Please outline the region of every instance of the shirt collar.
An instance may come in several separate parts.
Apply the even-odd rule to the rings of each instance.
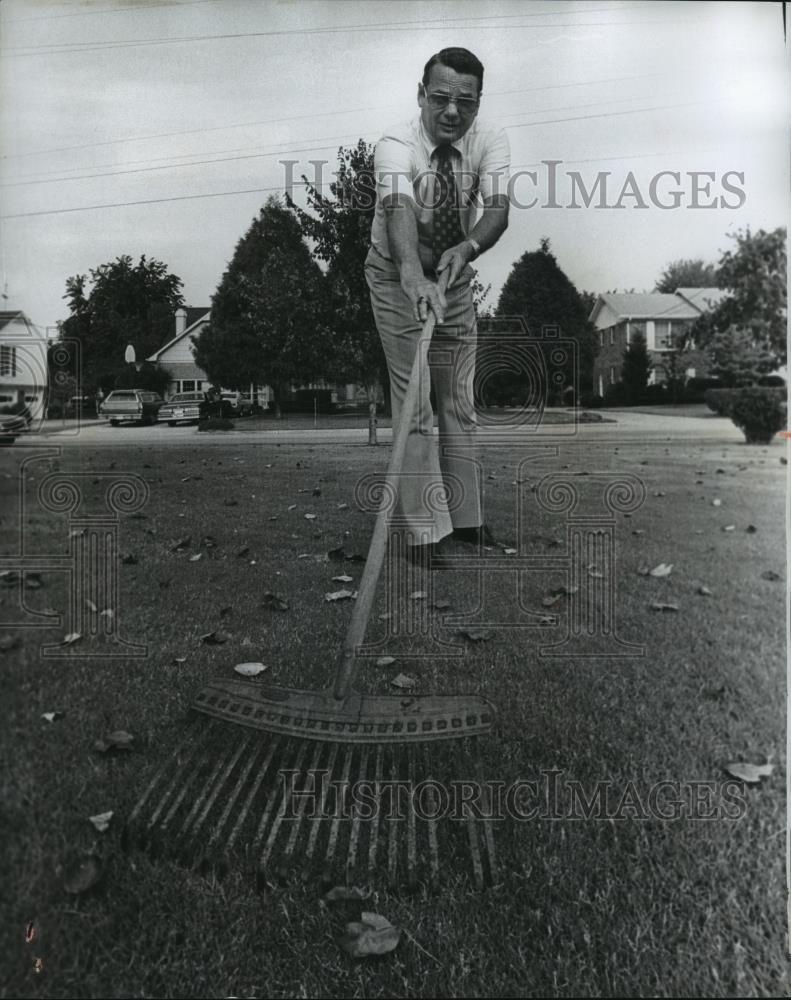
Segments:
[[[469,135],[472,128],[459,139],[451,143],[435,143],[428,134],[423,123],[422,117],[417,118],[420,141],[428,161],[430,161],[432,157],[440,146],[449,145],[456,150],[459,154],[463,156],[463,149],[464,139]]]

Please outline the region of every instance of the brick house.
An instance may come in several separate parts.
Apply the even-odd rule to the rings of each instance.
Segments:
[[[661,383],[667,380],[667,355],[673,350],[674,340],[678,335],[688,331],[701,314],[719,303],[728,293],[718,288],[679,288],[673,294],[657,293],[608,293],[599,295],[590,315],[598,336],[598,353],[594,362],[593,379],[594,392],[603,396],[607,388],[619,381],[624,352],[635,334],[643,334],[654,366],[650,379],[651,383]],[[682,356],[685,378],[706,377],[707,365],[704,353],[692,343]]]

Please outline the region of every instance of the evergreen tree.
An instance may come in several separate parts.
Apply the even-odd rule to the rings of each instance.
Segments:
[[[232,389],[243,389],[252,384],[268,384],[273,388],[276,416],[291,382],[308,381],[326,374],[332,347],[323,318],[326,314],[324,278],[303,239],[297,219],[273,196],[267,202],[237,245],[232,259],[212,299],[211,321],[194,340],[196,364],[205,371],[213,383]]]
[[[588,318],[590,310],[586,302],[560,267],[551,249],[549,239],[543,238],[538,251],[527,252],[514,264],[502,290],[495,314],[498,318],[521,317],[526,324],[529,338],[539,342],[547,364],[547,371],[556,367],[550,364],[551,343],[541,336],[545,327],[558,327],[560,339],[573,339],[577,345],[580,385],[574,385],[575,396],[591,389],[595,345],[594,329]],[[570,358],[563,371],[565,386],[573,385],[575,376]],[[547,388],[551,395],[559,395],[553,386]],[[508,376],[504,369],[503,378],[514,380],[515,376]]]
[[[621,378],[628,401],[634,403],[639,402],[648,384],[653,365],[647,347],[646,339],[642,334],[636,333],[632,338],[623,355],[623,361],[621,369]]]

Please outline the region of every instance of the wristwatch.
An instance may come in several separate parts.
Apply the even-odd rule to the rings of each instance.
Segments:
[[[473,255],[472,260],[476,259],[481,253],[481,247],[479,243],[473,238],[467,237],[466,241],[472,246],[473,250]]]

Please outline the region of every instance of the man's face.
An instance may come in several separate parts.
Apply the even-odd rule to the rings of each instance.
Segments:
[[[436,63],[431,69],[427,86],[419,85],[418,92],[418,102],[421,109],[421,117],[424,127],[431,138],[437,144],[455,142],[469,130],[478,112],[477,101],[479,97],[477,77],[470,74],[461,74],[450,68]],[[437,107],[443,98],[452,100],[444,107]],[[461,101],[461,106],[457,103],[457,99]]]

